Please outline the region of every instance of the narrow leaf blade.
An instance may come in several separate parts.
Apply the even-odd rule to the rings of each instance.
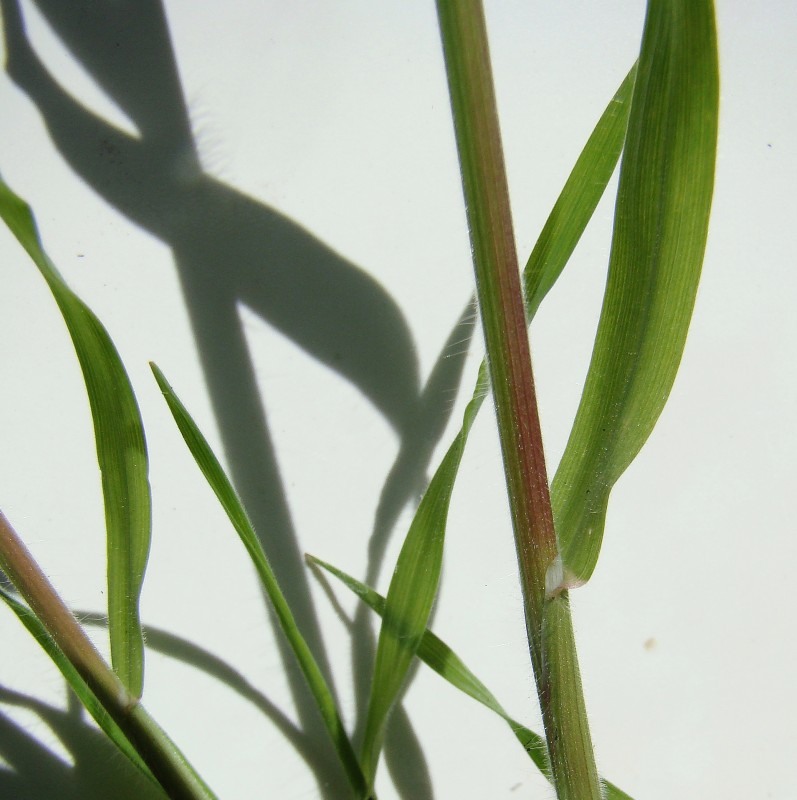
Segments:
[[[623,149],[637,68],[636,63],[628,73],[604,111],[577,160],[541,232],[524,269],[523,279],[527,319],[531,322],[542,301],[563,271],[606,189]]]
[[[489,690],[464,663],[454,651],[431,631],[426,628],[417,649],[417,656],[425,663],[453,686],[494,712],[504,720],[538,769],[547,779],[551,778],[546,744],[544,739],[512,718]],[[309,554],[305,559],[312,565],[320,567],[336,577],[381,617],[385,610],[385,598],[374,590],[333,566]],[[603,781],[606,800],[630,800],[629,796],[607,781]]]
[[[101,471],[106,523],[108,604],[112,665],[122,681],[136,697],[142,694],[144,650],[139,613],[139,599],[150,546],[151,524],[151,504],[146,446],[141,418],[131,385],[119,356],[107,332],[94,314],[70,289],[42,248],[33,214],[29,206],[0,179],[0,215],[36,265],[47,283],[67,325],[83,374],[92,414],[98,463]]]
[[[177,425],[196,462],[222,506],[250,556],[279,621],[282,630],[295,656],[314,698],[340,760],[359,799],[366,796],[366,785],[361,768],[339,715],[330,689],[312,653],[299,629],[270,564],[238,495],[208,443],[156,364],[149,364]]]
[[[681,358],[694,304],[707,237],[715,165],[718,113],[718,68],[712,0],[650,0],[622,163],[607,287],[590,367],[571,435],[552,485],[554,516],[570,586],[589,580],[598,559],[610,490],[644,444],[660,414],[671,389]]]
[[[455,479],[470,429],[487,393],[489,381],[484,361],[480,368],[476,387],[464,415],[462,427],[432,479],[407,535],[388,593],[392,608],[380,632],[363,748],[363,765],[368,778],[373,781],[387,717],[399,696],[421,634],[426,626],[438,584],[448,506]],[[525,269],[524,278],[527,318],[531,320],[545,295],[562,272],[608,184],[622,149],[636,68],[633,67],[610,102],[589,139],[552,211]]]
[[[362,765],[370,789],[373,783],[384,738],[385,727],[391,711],[400,697],[411,663],[425,631],[437,591],[441,569],[446,523],[453,487],[469,431],[485,396],[486,373],[481,369],[482,382],[465,410],[462,427],[435,473],[419,505],[401,549],[389,588],[378,641],[362,749]]]

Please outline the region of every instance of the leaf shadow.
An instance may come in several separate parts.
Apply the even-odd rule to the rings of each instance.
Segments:
[[[202,171],[161,0],[139,0],[135,2],[34,0],[37,8],[79,64],[134,125],[138,135],[131,135],[95,114],[60,85],[29,41],[18,0],[2,0],[7,73],[38,109],[56,148],[74,172],[112,207],[171,247],[210,397],[234,483],[252,519],[299,626],[331,684],[330,669],[268,423],[265,400],[257,383],[239,312],[241,304],[359,390],[387,420],[399,438],[399,454],[384,484],[370,542],[366,580],[373,585],[382,568],[387,544],[403,507],[417,500],[433,450],[451,413],[449,399],[461,380],[465,346],[472,332],[472,321],[464,316],[450,337],[426,386],[422,388],[413,337],[396,302],[376,280],[283,214]],[[281,637],[283,661],[304,734],[319,753],[330,752],[313,701]],[[374,640],[362,615],[353,645],[358,721],[363,717]],[[414,741],[407,719],[399,714],[395,724],[409,729],[390,740]],[[320,793],[329,798],[341,796],[324,788],[327,777],[317,773]],[[403,759],[392,758],[398,772]],[[412,757],[424,759],[418,747]]]
[[[75,700],[64,710],[0,686],[0,703],[32,712],[46,725],[68,752],[74,763],[70,765],[57,756],[34,736],[5,714],[0,711],[0,756],[10,769],[0,768],[0,797],[16,800],[40,800],[57,797],[61,800],[108,800],[108,786],[113,786],[115,800],[165,800],[165,794],[133,766],[98,729],[88,724],[82,708]]]

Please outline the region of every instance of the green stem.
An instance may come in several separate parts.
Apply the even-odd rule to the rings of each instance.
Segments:
[[[600,800],[600,789],[588,727],[566,594],[561,593],[562,572],[553,520],[530,357],[526,324],[483,11],[480,0],[438,0],[437,4],[456,133],[479,298],[520,571],[530,651],[551,758],[558,800]]]
[[[126,687],[96,649],[1,511],[0,514],[0,566],[46,629],[53,640],[131,743],[172,800],[216,800],[215,796],[193,769],[180,751]]]

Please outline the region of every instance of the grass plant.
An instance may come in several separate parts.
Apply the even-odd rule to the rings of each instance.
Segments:
[[[581,683],[568,595],[591,578],[599,556],[611,489],[647,440],[670,392],[684,347],[705,249],[713,184],[718,112],[718,72],[713,7],[710,0],[649,0],[639,56],[596,125],[561,192],[522,272],[518,263],[483,11],[480,0],[438,0],[437,8],[459,158],[486,355],[461,426],[427,486],[404,539],[386,596],[316,557],[308,556],[310,568],[335,576],[381,619],[363,728],[358,742],[346,728],[325,668],[300,624],[231,478],[159,367],[151,369],[182,437],[252,561],[288,647],[303,676],[356,800],[374,800],[387,722],[400,703],[414,665],[420,661],[505,721],[533,764],[550,781],[559,800],[615,800],[629,796],[598,774]],[[151,501],[144,427],[130,380],[104,325],[68,286],[44,250],[31,208],[0,181],[0,215],[43,276],[67,324],[84,377],[92,416],[106,517],[110,664],[99,654],[5,517],[0,514],[0,566],[14,588],[0,588],[2,599],[45,650],[104,733],[148,780],[174,799],[205,800],[216,796],[145,709],[144,643],[138,604],[150,547]],[[474,420],[489,396],[495,407],[523,595],[526,637],[545,730],[535,733],[513,718],[449,646],[429,629],[442,569],[448,515],[457,474]],[[620,161],[620,171],[607,283],[592,358],[566,450],[551,482],[546,467],[529,348],[528,325],[565,267]],[[3,3],[6,30],[21,24],[15,3]]]

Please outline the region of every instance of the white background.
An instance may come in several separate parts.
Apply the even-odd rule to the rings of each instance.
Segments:
[[[792,2],[719,2],[722,111],[715,203],[704,275],[681,372],[660,423],[642,454],[614,490],[601,562],[591,583],[573,595],[580,659],[598,761],[602,772],[636,798],[792,798],[797,797],[793,617],[795,436],[797,340],[795,336],[795,49],[797,10]],[[224,184],[297,224],[376,280],[402,310],[424,382],[472,291],[469,251],[433,3],[234,2],[223,5],[168,0],[165,12],[203,168]],[[254,571],[179,438],[146,364],[157,360],[219,453],[222,447],[170,243],[141,228],[89,187],[56,150],[36,106],[4,75],[0,76],[0,172],[37,213],[45,246],[64,275],[107,325],[134,382],[148,432],[154,497],[153,547],[141,607],[146,624],[199,645],[235,669],[251,690],[247,699],[199,667],[149,650],[144,701],[222,798],[300,798],[343,796],[338,773],[311,769],[255,702],[258,692],[291,718],[297,716]],[[101,612],[104,601],[103,516],[87,406],[71,344],[45,284],[9,234],[0,234],[0,505],[71,606]],[[636,56],[644,11],[642,1],[523,3],[503,0],[486,6],[519,249],[524,260],[589,131]],[[398,452],[398,436],[375,405],[339,373],[312,357],[250,307],[239,308],[299,550],[312,552],[362,578],[379,495]],[[474,429],[452,502],[442,591],[433,626],[516,717],[539,730],[492,414],[486,409]],[[11,614],[0,609],[0,775],[10,799],[142,797],[121,760],[98,746],[67,701],[62,679]],[[426,765],[411,750],[393,748],[405,788],[397,790],[384,767],[377,782],[381,798],[545,798],[553,795],[502,722],[421,668],[405,701]],[[605,202],[532,328],[532,346],[550,473],[561,454],[577,402],[600,304],[611,224],[611,205]],[[63,87],[87,108],[129,132],[135,125],[76,62],[31,3],[22,6],[34,48]],[[309,581],[345,719],[355,723],[350,636],[316,582]],[[473,382],[482,344],[477,332],[459,393],[436,399],[454,409],[432,464],[450,439]],[[411,509],[405,508],[393,532],[378,586],[384,591]],[[354,615],[355,601],[334,587],[346,615]],[[329,758],[323,732],[316,725],[312,745]],[[128,181],[147,181],[131,169]]]

